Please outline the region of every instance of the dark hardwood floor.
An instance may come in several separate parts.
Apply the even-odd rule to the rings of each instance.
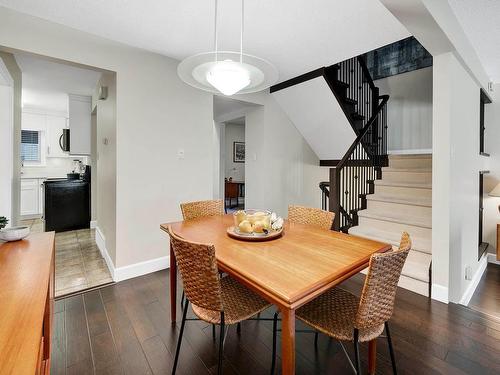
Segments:
[[[478,285],[474,294],[469,303],[469,307],[474,310],[490,315],[496,318],[500,319],[500,265],[489,263]]]
[[[155,273],[122,282],[97,290],[57,301],[54,323],[54,341],[52,363],[52,374],[170,374],[179,326],[172,326],[169,321],[168,270]],[[398,292],[395,312],[390,324],[400,374],[500,374],[500,320],[459,305],[444,305],[400,288]],[[237,334],[235,327],[231,327],[225,345],[224,374],[269,374],[271,360],[272,322],[247,321],[242,324],[241,336]],[[321,334],[318,349],[314,349],[314,335],[297,333],[297,374],[352,374],[348,363],[338,343]],[[216,372],[217,346],[212,337],[210,326],[201,321],[187,322],[179,365],[178,374],[207,374]],[[389,354],[385,338],[378,341],[377,374],[391,374]],[[359,293],[364,278],[357,276],[341,285],[346,289]],[[361,355],[366,370],[367,345],[363,343]],[[262,315],[271,317],[274,310],[270,310]]]

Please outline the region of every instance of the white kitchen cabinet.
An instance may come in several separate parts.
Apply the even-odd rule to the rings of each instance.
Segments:
[[[69,94],[69,118],[70,140],[70,155],[91,155],[91,96],[85,96]]]
[[[47,136],[47,157],[65,157],[69,156],[68,152],[64,152],[60,146],[60,138],[62,135],[63,131],[67,126],[67,120],[65,117],[51,116],[46,116]]]
[[[40,114],[23,112],[22,117],[21,126],[23,130],[46,131],[46,117],[44,114]]]
[[[32,217],[40,215],[42,214],[40,199],[40,186],[39,179],[33,179],[21,179],[21,216],[28,216]]]

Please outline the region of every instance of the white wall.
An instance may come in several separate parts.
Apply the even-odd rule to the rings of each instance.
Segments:
[[[433,235],[432,243],[433,283],[433,293],[445,292],[447,287],[449,302],[459,302],[472,282],[465,279],[465,268],[470,266],[472,275],[479,269],[478,255],[478,241],[479,171],[484,168],[484,159],[479,154],[479,87],[460,63],[452,52],[434,56],[433,74],[434,78],[433,91],[434,96],[433,111]]]
[[[380,94],[387,94],[391,96],[388,103],[388,150],[391,151],[419,151],[432,149],[432,67],[421,69],[373,81],[380,90]]]
[[[18,224],[20,213],[20,171],[21,165],[20,154],[21,134],[22,82],[22,74],[16,61],[12,54],[0,51],[0,59],[2,59],[13,81],[13,127],[12,132],[13,144],[10,149],[12,153],[12,163],[10,182],[11,180],[11,200],[8,201],[11,203],[11,219],[9,224],[13,226]]]
[[[491,173],[484,175],[484,211],[483,234],[483,240],[490,244],[488,251],[491,253],[496,253],[496,229],[497,223],[500,223],[500,214],[498,207],[500,204],[500,197],[489,197],[488,194],[500,181],[500,143],[498,142],[500,138],[500,84],[496,84],[494,88],[493,98],[493,102],[485,106],[485,152],[490,154],[490,157],[485,158],[486,162],[486,169]]]
[[[262,208],[274,210],[280,215],[286,217],[289,203],[315,207],[321,207],[321,198],[319,186],[319,182],[329,180],[329,168],[319,167],[319,159],[281,108],[272,95],[264,94],[248,96],[253,102],[263,105],[247,113],[245,118],[246,160],[245,206],[249,208]]]
[[[13,134],[14,130],[13,117],[13,80],[0,57],[0,148],[0,216],[5,216],[9,221],[12,221],[12,196],[13,174]]]
[[[157,259],[156,266],[165,266],[168,253],[168,241],[165,234],[160,231],[159,223],[180,219],[179,201],[212,198],[212,161],[213,155],[212,144],[206,140],[212,138],[212,95],[190,88],[179,80],[176,72],[177,62],[166,57],[127,46],[56,24],[1,8],[0,15],[0,45],[117,72],[116,95],[116,253],[115,266],[119,268],[140,262]],[[185,152],[184,159],[177,159],[177,152],[181,147]]]
[[[245,181],[245,163],[233,163],[233,142],[245,142],[245,125],[239,124],[235,124],[228,122],[225,125],[225,130],[224,134],[225,142],[225,177],[228,178],[232,177],[233,181]]]
[[[96,227],[99,231],[99,236],[103,235],[106,242],[106,248],[112,262],[116,265],[117,256],[116,241],[116,207],[117,203],[116,196],[117,182],[116,184],[117,148],[117,143],[116,139],[117,129],[116,113],[117,109],[116,76],[114,73],[103,73],[96,87],[96,92],[93,96],[93,103],[95,106],[95,128],[95,134],[93,134],[92,146],[93,150],[91,158],[93,161],[91,172],[95,192],[92,196],[95,209],[95,215]],[[108,97],[104,100],[98,100],[98,86],[103,86],[108,88]]]

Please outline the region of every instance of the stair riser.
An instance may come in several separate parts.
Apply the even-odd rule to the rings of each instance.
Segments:
[[[423,282],[422,281],[411,278],[404,275],[401,275],[398,285],[399,286],[405,289],[407,289],[424,296],[429,297],[429,283]]]
[[[412,237],[412,250],[410,251],[414,251],[426,254],[431,254],[431,246],[430,246],[426,243],[422,243],[419,241],[414,237],[413,239]],[[349,233],[362,238],[370,239],[382,242],[393,242],[386,240],[372,237],[361,234],[355,233],[351,233],[351,231],[349,231]],[[393,243],[392,244],[393,250],[397,250],[399,246]]]
[[[396,171],[398,172],[392,171],[382,170],[382,179],[385,181],[399,182],[414,183],[432,183],[432,172],[404,172]]]
[[[432,158],[402,158],[400,157],[396,158],[389,156],[389,167],[394,168],[398,168],[402,169],[409,168],[432,168]]]
[[[410,197],[425,197],[432,198],[432,189],[415,188],[394,186],[387,186],[379,185],[375,184],[375,188],[376,192],[381,194],[381,195],[401,198]]]
[[[371,211],[375,210],[379,212],[390,212],[395,213],[402,214],[409,218],[415,216],[424,217],[428,217],[430,222],[432,219],[432,208],[430,207],[411,205],[407,204],[403,204],[388,202],[369,200],[367,202],[367,208],[371,210]]]
[[[431,238],[432,234],[431,228],[426,228],[417,226],[394,222],[365,217],[359,216],[359,226],[366,226],[377,229],[388,231],[392,230],[393,231],[401,232],[405,231],[409,233],[412,237],[416,236],[426,238]]]
[[[427,297],[429,297],[429,283],[425,282],[408,277],[402,274],[398,283],[398,286],[409,290]],[[361,273],[366,275],[368,270],[367,268],[363,270],[362,269]]]

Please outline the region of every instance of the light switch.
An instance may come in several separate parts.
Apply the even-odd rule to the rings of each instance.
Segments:
[[[185,155],[184,149],[178,149],[177,155],[178,159],[184,159]]]

